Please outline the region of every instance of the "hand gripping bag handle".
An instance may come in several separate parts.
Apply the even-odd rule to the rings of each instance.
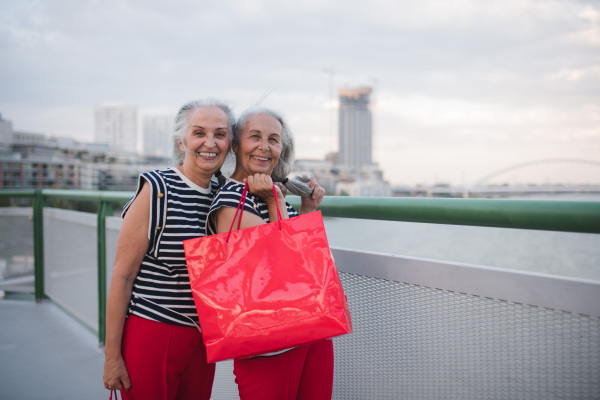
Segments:
[[[241,221],[244,210],[243,204],[245,204],[247,193],[248,186],[247,181],[244,186],[244,189],[240,198],[240,202],[239,203],[227,236],[226,242],[229,242],[233,226],[237,217],[239,211],[240,213],[240,217],[238,223],[237,230],[239,230],[241,225]],[[281,231],[281,222],[282,218],[277,198],[277,194],[275,185],[273,183],[273,191],[274,197],[277,202],[277,213],[279,228]],[[241,212],[240,210],[241,207]]]

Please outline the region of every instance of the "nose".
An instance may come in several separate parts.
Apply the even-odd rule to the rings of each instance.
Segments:
[[[205,143],[207,147],[215,147],[215,140],[214,135],[210,134],[206,136],[206,141]]]
[[[262,150],[268,151],[269,150],[269,146],[268,139],[263,139],[265,140],[261,140],[259,144],[259,149]]]

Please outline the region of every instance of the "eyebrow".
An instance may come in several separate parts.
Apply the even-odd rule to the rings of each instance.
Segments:
[[[202,126],[196,125],[193,125],[192,128],[206,129]],[[219,130],[223,129],[226,130],[229,128],[225,127],[219,127],[214,130]]]
[[[248,132],[253,132],[262,133],[262,131],[258,129],[252,129]],[[272,135],[274,134],[280,136],[281,136],[281,134],[277,132],[273,132],[268,135]]]

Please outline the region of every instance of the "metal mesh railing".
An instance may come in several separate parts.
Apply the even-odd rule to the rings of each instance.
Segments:
[[[349,300],[355,333],[334,340],[336,360],[335,368],[334,399],[600,399],[600,318],[592,317],[471,295],[347,273],[340,273]]]

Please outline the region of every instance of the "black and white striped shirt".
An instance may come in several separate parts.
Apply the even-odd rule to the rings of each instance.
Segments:
[[[148,236],[150,243],[135,280],[129,309],[129,313],[145,318],[171,324],[194,327],[199,322],[190,286],[183,245],[184,240],[204,236],[206,219],[217,186],[215,182],[207,189],[194,184],[176,168],[148,172],[140,175],[137,192],[133,199],[125,206],[122,215],[126,214],[132,201],[136,198],[145,182],[149,182],[151,189],[151,212]]]

